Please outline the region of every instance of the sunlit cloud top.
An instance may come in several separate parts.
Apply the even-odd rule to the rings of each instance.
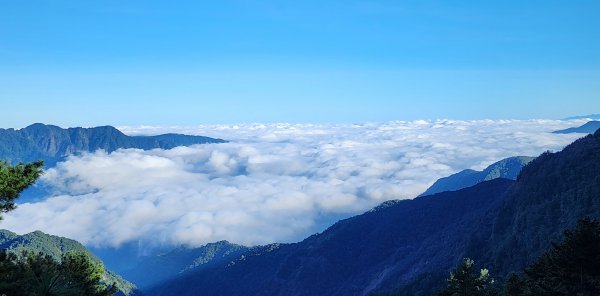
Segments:
[[[170,150],[150,150],[122,149],[109,154],[101,151],[71,157],[46,172],[42,181],[53,188],[56,195],[39,202],[23,204],[5,217],[1,227],[22,233],[37,230],[73,238],[89,245],[100,246],[118,246],[124,243],[139,241],[170,245],[185,244],[196,246],[220,240],[249,245],[295,241],[325,228],[338,219],[360,213],[386,200],[412,198],[421,193],[437,179],[466,168],[481,169],[502,158],[519,155],[535,156],[547,150],[558,150],[582,135],[557,135],[550,131],[580,124],[584,121],[523,120],[441,121],[393,122],[349,125],[277,124],[213,125],[190,127],[120,127],[127,134],[152,134],[170,132],[207,135],[228,139],[229,143],[180,147]]]

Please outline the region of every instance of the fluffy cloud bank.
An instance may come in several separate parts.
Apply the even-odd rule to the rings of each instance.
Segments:
[[[46,172],[43,179],[57,194],[39,202],[21,204],[17,210],[6,215],[1,227],[22,233],[37,230],[73,238],[92,246],[118,246],[124,243],[138,241],[149,243],[199,245],[223,239],[247,245],[296,240],[323,229],[338,219],[362,212],[386,200],[411,198],[421,193],[437,179],[466,168],[480,169],[502,158],[518,155],[537,155],[546,150],[558,150],[582,135],[556,135],[548,131],[579,125],[579,121],[528,120],[524,121],[450,121],[444,120],[347,125],[255,124],[232,126],[202,126],[190,128],[121,127],[127,134],[153,134],[165,132],[178,132],[226,138],[230,143],[180,147],[170,150],[150,150],[123,149],[109,154],[101,151],[71,157]]]

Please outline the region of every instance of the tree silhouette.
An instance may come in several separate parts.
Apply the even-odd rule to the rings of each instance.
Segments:
[[[0,255],[0,295],[22,296],[104,296],[113,295],[119,291],[114,284],[107,286],[102,283],[104,268],[101,263],[95,263],[84,253],[66,253],[58,263],[49,255],[41,253],[25,252],[20,257],[11,252],[3,251]],[[41,176],[43,163],[42,161],[26,164],[19,164],[12,166],[4,161],[0,161],[0,213],[10,211],[15,209],[14,201],[18,198],[21,192],[30,186]]]
[[[14,166],[12,166],[5,161],[0,161],[0,212],[7,212],[15,209],[14,200],[18,198],[21,192],[30,186],[41,176],[42,172],[43,162],[41,161],[25,164],[20,163]]]
[[[85,254],[77,253],[67,253],[59,263],[47,254],[26,252],[20,258],[12,253],[0,253],[0,293],[18,296],[24,295],[47,296],[106,296],[113,295],[119,291],[114,285],[107,286],[101,283],[102,275],[104,270],[102,264],[91,261]]]
[[[526,282],[518,275],[514,273],[513,273],[506,279],[503,295],[508,296],[524,296],[528,295],[527,292]]]
[[[533,295],[576,295],[580,296],[595,295],[600,295],[600,222],[586,218],[579,221],[573,231],[565,230],[563,242],[559,244],[553,244],[551,250],[544,254],[540,259],[525,270],[529,289]]]
[[[496,291],[492,288],[494,281],[490,277],[487,269],[480,269],[477,274],[474,261],[466,257],[457,268],[451,273],[450,278],[447,279],[447,287],[438,295],[443,296],[488,296],[497,295]]]

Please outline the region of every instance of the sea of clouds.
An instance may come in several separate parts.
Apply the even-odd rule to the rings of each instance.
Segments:
[[[119,127],[125,134],[134,135],[173,132],[224,138],[230,143],[198,145],[165,150],[122,149],[109,154],[103,151],[73,156],[43,174],[43,183],[51,187],[54,194],[41,201],[19,205],[18,209],[6,215],[1,227],[20,233],[38,230],[75,239],[89,246],[114,246],[134,242],[170,245],[185,244],[195,246],[221,240],[247,245],[295,241],[324,229],[339,219],[361,213],[387,200],[412,198],[421,193],[437,179],[467,168],[479,170],[500,159],[518,155],[535,156],[547,150],[560,150],[582,134],[552,134],[551,131],[579,125],[585,121],[531,120],[421,121],[360,124],[274,124],[208,125],[193,127]]]

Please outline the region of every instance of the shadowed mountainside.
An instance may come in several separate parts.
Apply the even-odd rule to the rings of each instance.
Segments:
[[[553,133],[559,134],[580,133],[593,133],[600,129],[600,121],[590,121],[578,127],[566,128],[568,129],[554,131]]]
[[[563,230],[575,226],[577,219],[587,216],[600,218],[600,131],[572,143],[561,152],[543,154],[524,167],[517,180],[493,179],[465,189],[400,201],[387,202],[364,214],[340,221],[322,233],[314,235],[299,243],[278,245],[256,253],[247,252],[231,263],[192,272],[148,292],[149,295],[195,295],[199,293],[217,295],[432,295],[442,286],[451,269],[464,257],[469,257],[487,267],[499,281],[510,272],[521,270],[549,248],[551,241],[558,241],[562,236]]]
[[[119,272],[120,274],[136,284],[141,289],[156,285],[167,280],[181,276],[187,272],[194,271],[221,263],[226,263],[237,258],[244,252],[250,249],[243,246],[232,244],[226,241],[220,241],[196,248],[180,247],[165,253],[144,257],[133,267]]]

